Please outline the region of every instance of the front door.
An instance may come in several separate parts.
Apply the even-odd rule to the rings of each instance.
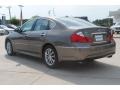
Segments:
[[[36,20],[34,19],[28,21],[24,24],[22,24],[24,25],[19,28],[23,31],[21,32],[15,32],[17,33],[14,40],[15,48],[16,50],[21,51],[28,52],[29,48],[28,49],[29,44],[28,41],[28,37],[31,32],[33,27]]]

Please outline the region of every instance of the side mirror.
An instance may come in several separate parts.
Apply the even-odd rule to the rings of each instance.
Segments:
[[[22,31],[23,30],[19,27],[15,29],[15,31],[21,33]]]

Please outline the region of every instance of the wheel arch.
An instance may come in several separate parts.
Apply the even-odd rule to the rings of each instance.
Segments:
[[[55,68],[59,66],[59,59],[57,51],[54,45],[49,43],[47,43],[43,45],[42,50],[42,59],[45,64],[50,68]],[[43,54],[45,47],[48,47],[46,46],[51,46],[51,48],[53,48],[56,54],[56,60],[55,58],[56,63],[55,61],[54,65],[50,66],[48,65],[43,55],[45,54]]]
[[[57,51],[54,45],[50,43],[47,43],[43,45],[42,48],[42,55],[43,53],[43,52],[46,46],[52,46],[56,51],[57,53]]]

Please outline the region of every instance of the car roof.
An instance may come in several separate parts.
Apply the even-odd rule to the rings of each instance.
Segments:
[[[42,19],[40,18],[45,19],[50,19],[54,20],[59,21],[58,19],[65,18],[75,18],[73,17],[45,17],[37,16],[39,17],[35,17],[35,19]],[[85,20],[81,19],[79,20],[83,20],[83,21]]]
[[[35,19],[42,19],[40,18],[45,19],[55,19],[55,17],[43,17],[39,16],[34,18]]]

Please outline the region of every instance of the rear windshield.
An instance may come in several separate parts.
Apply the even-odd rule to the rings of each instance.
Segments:
[[[97,26],[87,21],[81,19],[75,18],[60,18],[57,20],[66,26],[69,27],[78,27],[82,26],[83,27],[95,26]]]

